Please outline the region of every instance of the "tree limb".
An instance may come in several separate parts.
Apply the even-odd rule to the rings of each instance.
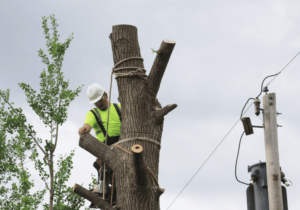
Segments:
[[[53,129],[52,131],[53,127],[53,121],[51,119],[51,124],[50,129],[51,127],[51,131],[50,134],[51,132],[51,137],[50,141],[52,142],[53,136]]]
[[[163,121],[164,120],[164,116],[168,114],[170,112],[177,107],[177,104],[171,104],[173,105],[168,105],[163,108],[158,110],[153,113],[153,115],[152,119],[153,119],[155,124],[161,124]]]
[[[147,184],[146,177],[147,179],[147,171],[146,167],[144,163],[143,152],[143,148],[141,145],[137,144],[136,144],[131,147],[131,150],[133,154],[133,158],[135,170],[135,172],[137,180],[137,185],[142,186],[146,186]]]
[[[80,134],[79,146],[87,151],[93,155],[107,164],[113,170],[115,170],[115,168],[118,162],[118,160],[114,150],[109,147],[111,146],[108,146],[101,142],[90,134],[89,133],[85,133],[81,135]]]
[[[80,196],[90,201],[96,205],[96,206],[102,210],[116,210],[120,208],[117,206],[110,206],[108,202],[104,201],[102,198],[81,186],[77,184],[75,184],[73,188],[73,192],[74,192]]]
[[[163,188],[161,188],[157,187],[157,193],[160,197],[164,192],[166,190]]]
[[[150,94],[154,101],[154,99],[155,99],[159,89],[161,82],[163,76],[168,63],[173,50],[175,46],[176,42],[168,40],[163,40],[156,57],[148,77],[148,86]]]
[[[49,191],[50,193],[50,189],[46,181],[44,180],[45,183],[47,188]]]

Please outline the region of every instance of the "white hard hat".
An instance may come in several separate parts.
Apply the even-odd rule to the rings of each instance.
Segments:
[[[101,86],[95,83],[91,85],[90,85],[87,90],[87,94],[89,101],[90,104],[94,104],[95,103],[101,99],[104,93],[105,89]]]

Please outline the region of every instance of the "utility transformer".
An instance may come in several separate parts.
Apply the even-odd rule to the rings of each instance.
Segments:
[[[248,170],[251,174],[251,185],[247,188],[246,192],[247,196],[247,210],[269,210],[268,190],[267,177],[266,163],[265,162],[261,162],[248,167]],[[282,196],[283,210],[288,210],[287,198],[287,194],[285,186],[281,186],[282,192]],[[282,182],[288,186],[289,184],[283,172],[281,172],[281,177],[275,176],[272,178],[275,180],[281,179]]]

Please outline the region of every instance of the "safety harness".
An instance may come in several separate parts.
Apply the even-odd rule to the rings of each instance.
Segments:
[[[99,125],[99,126],[101,130],[102,131],[97,131],[96,134],[98,134],[102,132],[103,132],[104,136],[106,136],[106,131],[103,125],[102,119],[100,114],[97,108],[93,108],[95,109],[90,110],[93,114],[94,115],[98,125]],[[107,134],[108,138],[108,145],[115,143],[119,140],[119,136],[109,137]],[[118,114],[120,121],[122,121],[122,117],[120,107],[116,104],[115,103],[113,104]]]

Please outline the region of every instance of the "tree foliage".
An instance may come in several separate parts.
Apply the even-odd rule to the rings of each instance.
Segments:
[[[45,189],[39,190],[34,193],[30,192],[34,185],[34,181],[30,179],[30,174],[28,168],[24,167],[28,158],[28,154],[31,154],[29,158],[33,159],[35,148],[36,146],[30,138],[25,126],[26,118],[21,109],[14,109],[11,107],[5,109],[5,101],[9,101],[9,91],[0,91],[3,101],[1,101],[0,116],[0,151],[1,149],[0,158],[0,203],[1,209],[37,209],[38,205],[42,202],[42,199],[46,191]]]
[[[27,123],[26,117],[23,113],[21,108],[14,108],[12,103],[9,102],[9,91],[1,91],[0,93],[3,100],[0,112],[1,119],[0,142],[0,147],[1,151],[0,156],[0,206],[4,206],[10,209],[37,209],[47,189],[50,194],[50,200],[49,204],[44,204],[44,208],[51,210],[55,207],[59,209],[78,209],[85,204],[81,202],[81,197],[73,193],[71,187],[67,187],[66,183],[70,177],[73,163],[74,149],[67,155],[58,155],[57,167],[54,167],[54,153],[57,147],[59,126],[66,122],[68,115],[67,110],[71,102],[78,96],[82,89],[83,84],[74,90],[69,89],[69,80],[65,80],[62,70],[62,63],[67,49],[68,49],[73,38],[73,34],[63,42],[59,42],[59,37],[57,29],[58,25],[54,15],[51,16],[42,18],[42,26],[45,36],[48,55],[41,49],[38,51],[38,55],[47,67],[40,74],[40,89],[38,93],[29,84],[21,83],[19,85],[25,93],[29,105],[37,115],[50,132],[49,139],[42,139],[37,136],[37,132],[33,128],[33,126]],[[23,165],[27,158],[34,162],[35,167],[41,179],[45,183],[45,188],[32,194],[30,192],[34,185],[34,181],[30,180],[30,174],[28,169]],[[50,17],[53,33],[51,37],[47,22]],[[5,103],[10,107],[5,110]],[[7,187],[10,182],[12,182],[11,187]]]

